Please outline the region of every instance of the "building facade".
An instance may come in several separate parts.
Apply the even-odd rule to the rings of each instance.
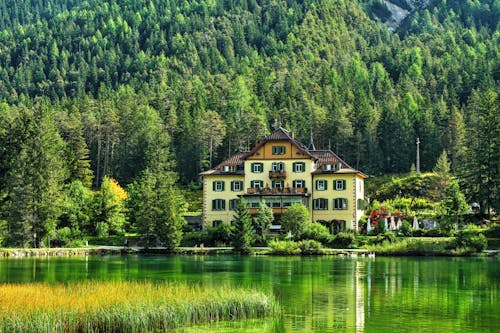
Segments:
[[[330,227],[333,232],[351,228],[357,230],[357,223],[363,214],[364,204],[364,181],[366,175],[352,168],[330,150],[316,150],[312,141],[308,147],[295,140],[294,134],[280,127],[257,144],[251,151],[237,153],[211,170],[201,173],[203,181],[203,227],[216,226],[223,223],[229,224],[233,218],[237,202],[240,197],[244,198],[251,214],[255,215],[263,200],[272,210],[278,224],[282,214],[294,203],[302,203],[309,209],[312,221],[318,221]]]

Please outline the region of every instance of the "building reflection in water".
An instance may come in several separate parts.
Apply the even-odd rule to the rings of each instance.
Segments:
[[[368,284],[370,280],[369,271],[366,269],[369,269],[370,263],[363,260],[357,260],[355,264],[355,297],[356,319],[356,332],[364,332],[365,324],[365,279],[367,284]],[[368,264],[368,268],[364,267]],[[366,279],[364,278],[366,273]]]

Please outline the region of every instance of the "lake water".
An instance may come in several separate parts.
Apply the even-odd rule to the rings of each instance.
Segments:
[[[382,332],[500,332],[500,259],[470,258],[380,258],[318,257],[249,257],[227,256],[129,256],[117,257],[45,258],[31,259],[0,259],[0,283],[25,283],[37,281],[52,283],[74,281],[85,279],[114,280],[125,279],[129,280],[180,281],[204,285],[223,286],[227,284],[256,287],[274,295],[279,299],[283,314],[278,318],[259,319],[184,328],[181,332]]]

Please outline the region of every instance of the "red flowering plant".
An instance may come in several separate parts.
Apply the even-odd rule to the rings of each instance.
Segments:
[[[386,230],[385,229],[384,219],[388,218],[390,215],[385,207],[381,206],[376,209],[374,209],[370,212],[369,216],[371,220],[372,234],[377,234],[382,233]]]

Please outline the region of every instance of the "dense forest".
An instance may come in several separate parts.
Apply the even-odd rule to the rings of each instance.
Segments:
[[[500,209],[499,97],[500,65],[500,0],[446,0],[412,1],[412,11],[393,32],[381,23],[374,10],[384,13],[384,2],[373,0],[115,0],[103,2],[95,0],[0,0],[0,199],[0,228],[6,243],[39,242],[47,233],[60,228],[105,234],[136,227],[151,235],[160,232],[137,216],[126,216],[119,208],[127,202],[135,212],[152,210],[139,202],[159,202],[148,198],[160,188],[169,196],[180,198],[173,184],[197,184],[199,173],[239,150],[248,149],[267,132],[275,120],[306,142],[312,131],[317,148],[331,148],[354,167],[372,175],[409,171],[416,157],[416,138],[420,140],[421,170],[431,170],[444,150],[468,200],[481,203],[481,207]],[[168,215],[175,220],[184,207],[181,199]],[[93,203],[82,210],[85,200]],[[117,209],[117,217],[109,212]]]

